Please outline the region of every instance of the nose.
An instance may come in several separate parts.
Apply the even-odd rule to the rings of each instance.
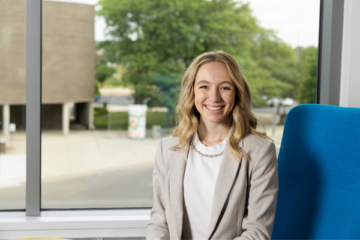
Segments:
[[[209,97],[212,102],[219,102],[221,99],[220,90],[216,88],[214,88],[211,92]]]

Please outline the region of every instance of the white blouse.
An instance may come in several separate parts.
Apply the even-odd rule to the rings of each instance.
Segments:
[[[216,181],[223,155],[211,158],[202,156],[190,146],[190,149],[186,166],[184,178],[184,211],[183,224],[182,239],[206,239],[210,222],[210,218],[214,192],[215,183]],[[201,142],[196,131],[193,136],[192,142],[197,150],[205,154],[217,154],[223,152],[227,139],[228,141],[229,136],[220,143],[214,146],[207,147],[203,144]],[[229,135],[231,131],[231,130],[230,128]]]

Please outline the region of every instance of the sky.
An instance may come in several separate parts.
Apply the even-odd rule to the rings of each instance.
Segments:
[[[244,3],[249,2],[252,10],[253,8],[253,14],[259,21],[259,25],[265,28],[274,30],[277,32],[277,36],[284,40],[288,44],[293,47],[300,46],[306,47],[309,46],[318,46],[319,20],[320,4],[320,0],[243,0]],[[106,26],[104,19],[97,17],[95,19],[95,40],[98,41],[105,40],[104,30]],[[95,5],[99,0],[57,0],[55,1],[81,3]]]

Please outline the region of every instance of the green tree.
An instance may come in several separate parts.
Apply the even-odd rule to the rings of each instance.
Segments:
[[[142,103],[147,96],[156,101],[154,95],[150,96],[156,87],[152,73],[179,74],[187,67],[196,56],[206,51],[220,49],[230,52],[240,52],[244,55],[249,55],[253,37],[260,30],[247,4],[239,4],[233,1],[227,0],[215,1],[195,0],[130,0],[121,1],[105,0],[100,0],[98,4],[103,8],[97,13],[104,17],[113,40],[102,43],[103,47],[108,51],[108,58],[123,65],[128,69],[121,82],[135,89],[134,97],[136,103]],[[169,85],[180,84],[178,80],[169,77],[168,81],[174,81]],[[143,87],[138,87],[139,83]]]
[[[252,104],[255,106],[266,106],[266,102],[262,98],[262,96],[271,97],[275,97],[282,96],[284,92],[293,87],[288,83],[284,82],[274,77],[272,72],[266,69],[261,67],[255,62],[247,64],[247,68],[243,70],[245,76],[249,84],[251,90],[252,96]]]
[[[167,127],[171,127],[171,124],[175,122],[174,121],[173,117],[174,115],[180,89],[181,81],[181,75],[179,74],[163,73],[153,73],[153,78],[156,85],[160,92],[160,94],[162,98],[163,106],[168,108],[168,110],[169,110],[165,116],[166,118],[164,119],[163,126]]]
[[[296,55],[294,49],[289,46],[276,36],[275,32],[271,30],[267,30],[263,29],[262,33],[257,36],[252,47],[252,59],[257,63],[256,66],[259,70],[257,71],[266,71],[270,74],[265,78],[259,78],[257,85],[262,88],[259,93],[268,97],[278,97],[282,98],[289,97],[295,98],[297,89],[297,80],[299,79],[300,75],[297,65]],[[252,75],[259,75],[253,67]],[[256,80],[249,77],[250,82]]]
[[[312,103],[316,103],[316,90],[317,70],[317,66],[318,52],[317,48],[313,47],[309,47],[307,48],[301,48],[300,50],[302,54],[301,64],[300,68],[305,70],[303,71],[304,75],[299,81],[299,89],[297,98],[298,102],[303,104]]]
[[[96,14],[104,17],[107,25],[109,34],[113,40],[97,44],[105,49],[105,54],[109,60],[123,65],[127,70],[122,77],[122,83],[134,89],[135,104],[146,102],[153,105],[165,104],[171,110],[176,103],[177,95],[180,84],[179,78],[169,76],[177,76],[181,74],[196,56],[206,51],[223,50],[231,54],[242,67],[250,85],[255,106],[263,104],[260,96],[275,97],[294,97],[297,93],[298,80],[301,76],[294,49],[289,46],[276,36],[275,32],[259,26],[248,4],[233,0],[124,0],[120,1],[108,0],[101,0],[97,3],[102,7]],[[164,74],[160,79],[158,73]]]
[[[180,89],[181,79],[181,75],[179,74],[171,74],[157,73],[153,73],[153,78],[156,85],[159,90],[163,100],[163,106],[166,107],[172,112],[175,110],[178,93]]]
[[[96,63],[96,72],[95,77],[98,82],[103,86],[103,84],[107,78],[112,76],[116,71],[116,68],[108,66],[104,60],[98,60]]]

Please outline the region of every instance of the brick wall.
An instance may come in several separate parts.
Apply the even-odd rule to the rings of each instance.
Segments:
[[[92,101],[94,96],[95,54],[94,27],[94,19],[95,11],[93,5],[59,2],[43,1],[43,60],[42,58],[43,103],[59,103],[71,101],[77,102]],[[26,27],[26,10],[25,6],[26,0],[2,0],[0,3],[0,77],[0,104],[6,103],[13,104],[25,104],[26,98],[26,72],[25,57],[26,51],[25,47]]]

